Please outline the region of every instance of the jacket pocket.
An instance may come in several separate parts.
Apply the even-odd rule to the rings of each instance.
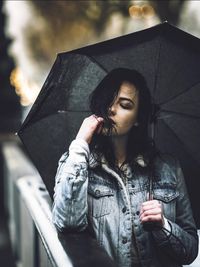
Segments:
[[[179,193],[176,188],[176,185],[174,184],[158,184],[154,190],[153,191],[153,198],[158,200],[162,202],[163,209],[164,215],[166,218],[172,221],[175,221],[176,217],[176,201],[179,195]]]
[[[179,195],[179,194],[176,190],[172,190],[156,189],[154,192],[154,199],[160,200],[161,201],[165,203],[168,203],[176,199]]]
[[[114,196],[114,194],[113,189],[109,187],[109,185],[104,184],[106,185],[100,184],[102,185],[94,184],[89,184],[88,187],[88,207],[89,215],[93,217],[98,218],[106,215],[110,213],[112,208],[112,196]]]

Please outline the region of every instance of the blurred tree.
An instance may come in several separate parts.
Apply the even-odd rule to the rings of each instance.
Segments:
[[[57,26],[53,23],[57,22],[56,23],[58,27],[62,26],[61,22],[65,23],[67,20],[68,22],[73,21],[80,22],[84,20],[90,23],[94,28],[97,33],[101,33],[113,13],[118,12],[125,16],[129,16],[128,9],[132,2],[131,0],[122,1],[120,0],[112,0],[100,1],[98,0],[82,1],[34,1],[32,0],[32,5],[37,8],[41,15],[45,17],[52,23],[54,27]]]
[[[66,50],[86,45],[90,42],[97,41],[101,34],[108,24],[112,14],[117,12],[128,18],[129,16],[128,8],[130,5],[132,0],[122,1],[118,0],[96,1],[32,1],[29,2],[32,6],[37,17],[37,21],[40,20],[40,28],[34,30],[30,29],[36,27],[35,25],[30,25],[25,34],[28,46],[31,47],[31,51],[32,57],[37,57],[42,62],[50,60],[51,63],[58,51]]]

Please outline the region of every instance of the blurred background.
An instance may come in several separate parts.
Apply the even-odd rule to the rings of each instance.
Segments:
[[[22,168],[26,169],[25,165],[19,165],[18,161],[23,148],[15,133],[19,128],[27,113],[34,102],[39,92],[56,57],[57,53],[70,50],[133,32],[150,27],[166,20],[170,23],[198,37],[200,36],[200,1],[186,1],[182,0],[162,1],[107,0],[103,1],[30,1],[0,1],[0,206],[1,210],[0,229],[0,261],[2,260],[4,266],[15,266],[17,258],[19,263],[22,256],[22,249],[17,249],[13,244],[19,240],[16,236],[15,230],[20,228],[20,220],[16,227],[16,217],[12,217],[12,211],[16,210],[11,201],[12,195],[12,188],[21,175],[16,175],[16,170],[21,173]],[[11,169],[15,171],[15,178],[11,175],[12,185],[8,184],[7,174]],[[29,159],[23,154],[25,161]],[[32,266],[24,264],[27,267]],[[19,154],[15,152],[19,150]]]

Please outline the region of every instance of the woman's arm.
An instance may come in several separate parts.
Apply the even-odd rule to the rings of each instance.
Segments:
[[[94,133],[100,131],[102,126],[103,118],[92,115],[89,117],[85,118],[80,128],[76,138],[71,144],[69,148],[69,153],[66,153],[61,157],[57,171],[56,177],[56,181],[54,191],[54,201],[52,211],[52,218],[53,222],[56,226],[59,231],[63,231],[64,229],[79,230],[79,231],[84,230],[87,226],[87,208],[88,210],[87,202],[88,174],[89,145],[92,139]]]
[[[182,264],[189,264],[194,261],[197,256],[198,252],[198,237],[197,232],[192,213],[192,211],[187,191],[182,171],[180,166],[177,162],[176,174],[177,180],[177,190],[179,193],[176,204],[176,223],[168,220],[171,230],[168,232],[164,230],[162,235],[154,230],[153,235],[158,247],[164,252],[170,256],[174,258],[174,260]]]
[[[85,141],[81,139],[77,139],[72,142],[69,148],[69,153],[63,154],[60,160],[56,176],[56,181],[54,191],[54,200],[52,212],[52,216],[53,222],[56,226],[59,231],[63,231],[65,229],[69,229],[84,230],[87,226],[87,197],[88,175],[88,168],[89,146]]]

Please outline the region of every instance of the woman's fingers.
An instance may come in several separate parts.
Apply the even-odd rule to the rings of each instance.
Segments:
[[[150,215],[154,215],[161,214],[162,213],[162,209],[158,207],[159,208],[154,208],[147,210],[143,211],[141,215],[139,216],[142,217],[149,216]]]
[[[97,134],[100,134],[102,130],[103,126],[103,121],[100,123],[99,124],[97,128]]]
[[[92,132],[93,134],[96,130],[98,134],[99,130],[99,129],[102,124],[103,120],[103,118],[101,117],[99,117],[95,115],[91,115],[92,119],[94,120],[91,125],[87,125],[90,127],[91,127]]]
[[[102,124],[103,120],[103,118],[95,115],[92,115],[84,119],[82,124],[76,137],[76,138],[80,138],[85,140],[88,144],[91,142],[94,132],[97,130],[99,125]]]
[[[163,218],[163,214],[162,205],[158,202],[160,201],[155,200],[151,200],[143,203],[140,212],[140,219],[141,223],[143,223],[148,221],[152,221],[159,222],[161,226],[162,225],[164,224]]]
[[[153,222],[159,222],[161,226],[162,224],[163,226],[162,220],[162,216],[159,214],[155,215],[150,215],[145,217],[141,219],[141,223],[150,222],[148,221]]]
[[[144,211],[150,210],[156,208],[162,208],[162,207],[161,203],[157,200],[149,200],[151,201],[147,201],[142,203],[141,212]]]
[[[162,210],[159,208],[154,208],[154,209],[146,211],[143,212],[140,217],[141,222],[142,222],[146,221],[151,220],[151,221],[155,218],[156,221],[160,219],[162,220]]]

